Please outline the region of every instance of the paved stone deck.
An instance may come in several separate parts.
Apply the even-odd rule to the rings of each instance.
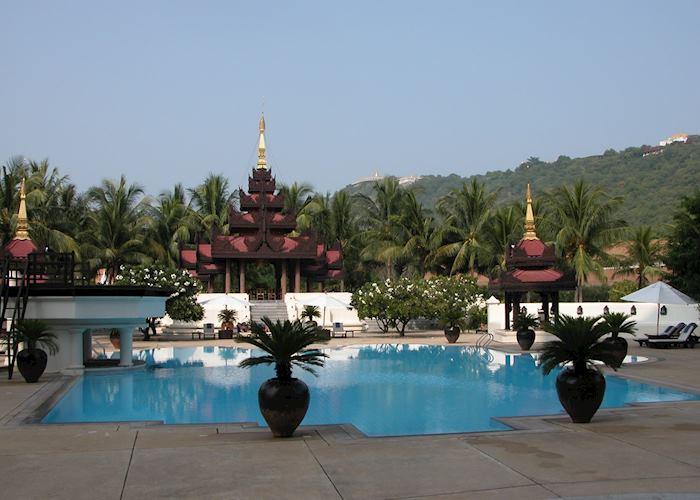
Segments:
[[[575,425],[562,416],[514,418],[507,421],[521,431],[392,438],[365,438],[349,426],[302,427],[292,439],[273,439],[267,430],[253,424],[189,425],[106,424],[28,425],[20,422],[64,382],[51,376],[37,384],[26,384],[18,377],[10,382],[0,373],[0,453],[5,459],[0,498],[80,498],[129,499],[146,498],[325,499],[420,498],[443,499],[533,499],[567,497],[682,498],[700,498],[700,402],[667,403],[599,411],[591,424]],[[700,349],[655,350],[631,346],[631,353],[658,357],[659,361],[623,368],[620,374],[700,392]],[[434,332],[430,334],[411,334],[405,339],[392,338],[381,341],[441,344],[445,338]],[[378,336],[332,340],[331,345],[377,342]],[[463,335],[459,343],[474,343],[475,335]],[[194,343],[230,345],[231,341],[202,341]],[[137,343],[135,347],[153,346],[155,342]],[[180,347],[193,342],[177,342]]]

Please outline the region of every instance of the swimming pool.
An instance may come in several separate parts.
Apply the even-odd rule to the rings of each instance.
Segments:
[[[463,346],[437,346],[380,344],[324,350],[331,356],[317,378],[299,369],[293,373],[310,384],[311,405],[302,425],[350,423],[369,436],[409,435],[510,429],[493,417],[553,414],[562,413],[554,385],[555,372],[544,378],[530,353],[512,354]],[[266,425],[258,410],[257,393],[259,385],[275,374],[272,366],[258,366],[248,369],[237,368],[238,362],[251,354],[247,348],[212,347],[164,348],[142,351],[136,356],[148,362],[148,369],[108,374],[88,374],[81,378],[43,419],[44,423],[123,421],[161,421],[168,424],[183,423],[255,422]],[[603,407],[620,407],[629,403],[700,399],[697,395],[645,384],[609,375]]]

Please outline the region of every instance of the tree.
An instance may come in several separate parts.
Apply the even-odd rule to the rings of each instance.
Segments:
[[[683,198],[673,217],[674,223],[672,231],[668,240],[668,251],[665,260],[672,272],[671,284],[692,297],[700,297],[700,190],[696,190],[693,194]]]
[[[228,216],[229,208],[238,196],[236,192],[230,192],[228,180],[221,175],[209,174],[203,183],[192,189],[188,190],[191,197],[191,202],[196,214],[196,219],[198,223],[199,229],[205,231],[208,237],[213,229],[223,234],[228,234]]]
[[[306,183],[297,183],[295,182],[288,186],[283,184],[279,190],[284,200],[284,213],[290,213],[299,214],[305,206],[310,200],[313,194],[313,190],[312,186]]]
[[[180,243],[188,243],[196,226],[193,214],[186,202],[185,190],[181,184],[176,184],[172,191],[165,191],[160,194],[157,204],[149,209],[151,222],[149,228],[147,244],[150,253],[156,261],[171,267],[177,267],[179,260],[179,251]]]
[[[641,226],[636,228],[632,234],[632,238],[625,245],[627,253],[625,257],[621,259],[621,268],[614,274],[619,275],[626,275],[632,273],[636,275],[637,287],[639,289],[643,287],[648,281],[648,277],[661,277],[662,271],[659,265],[661,261],[662,246],[660,242],[654,238],[651,226]]]
[[[615,217],[617,211],[622,202],[622,197],[610,197],[601,189],[590,185],[583,180],[579,180],[573,186],[565,185],[557,188],[549,198],[551,211],[549,222],[553,227],[558,228],[555,239],[557,250],[568,264],[574,269],[576,277],[575,301],[583,301],[583,287],[590,273],[596,274],[601,280],[605,279],[603,273],[603,263],[613,261],[605,249],[620,240],[625,227],[625,222]]]
[[[149,224],[147,213],[147,199],[143,197],[143,189],[137,184],[127,185],[125,177],[121,176],[120,181],[104,180],[100,187],[93,187],[87,193],[92,208],[86,230],[82,233],[83,244],[81,249],[93,267],[105,267],[109,283],[113,282],[117,271],[122,264],[146,262],[148,258],[144,252],[143,243],[145,232]]]
[[[155,287],[169,289],[173,292],[165,303],[165,311],[173,320],[184,321],[200,321],[203,317],[204,311],[202,306],[197,301],[197,295],[203,290],[200,281],[192,277],[188,271],[158,264],[150,264],[146,265],[121,265],[114,281],[114,285]],[[146,341],[150,339],[150,333],[156,334],[156,317],[145,318],[148,327],[141,330]]]
[[[437,248],[432,254],[431,260],[436,261],[448,259],[449,274],[464,270],[475,273],[486,264],[487,258],[483,255],[486,249],[485,240],[485,229],[496,200],[497,193],[487,193],[484,185],[473,178],[470,183],[464,182],[460,188],[454,190],[439,201],[437,207],[444,220],[438,227],[434,234],[437,244]]]
[[[362,246],[361,257],[365,260],[383,263],[387,279],[393,277],[395,273],[394,262],[389,255],[382,256],[382,250],[393,242],[392,237],[393,226],[400,211],[406,191],[400,187],[397,179],[390,177],[374,184],[372,197],[360,194],[356,196],[356,200],[362,208],[362,216],[359,229],[362,233]]]
[[[522,235],[523,229],[523,217],[518,211],[516,207],[511,205],[507,207],[499,207],[488,220],[484,233],[484,237],[485,244],[488,249],[487,255],[490,255],[488,267],[491,273],[495,275],[506,268],[506,259],[511,246],[519,240]]]

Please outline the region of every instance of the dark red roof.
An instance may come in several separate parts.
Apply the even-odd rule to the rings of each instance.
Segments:
[[[12,239],[4,248],[4,253],[16,258],[26,258],[29,254],[37,251],[38,250],[36,246],[31,239]]]
[[[515,246],[520,249],[529,257],[539,257],[543,256],[547,247],[542,241],[538,239],[534,239],[528,240],[523,239]]]
[[[187,250],[183,249],[180,253],[180,257],[182,262],[185,266],[194,266],[196,263],[196,250]]]
[[[519,269],[512,272],[511,275],[519,281],[525,283],[534,283],[553,282],[562,279],[563,273],[554,269],[531,270]]]

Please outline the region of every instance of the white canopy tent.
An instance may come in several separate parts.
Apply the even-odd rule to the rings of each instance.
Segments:
[[[696,300],[681,292],[666,283],[659,281],[621,298],[621,300],[632,302],[653,303],[657,304],[657,326],[656,330],[658,335],[659,331],[660,309],[662,304],[679,304],[681,305],[696,304]]]
[[[318,296],[303,300],[299,303],[306,306],[314,306],[323,308],[322,321],[322,327],[325,327],[325,323],[326,309],[352,309],[352,306],[326,293]]]

